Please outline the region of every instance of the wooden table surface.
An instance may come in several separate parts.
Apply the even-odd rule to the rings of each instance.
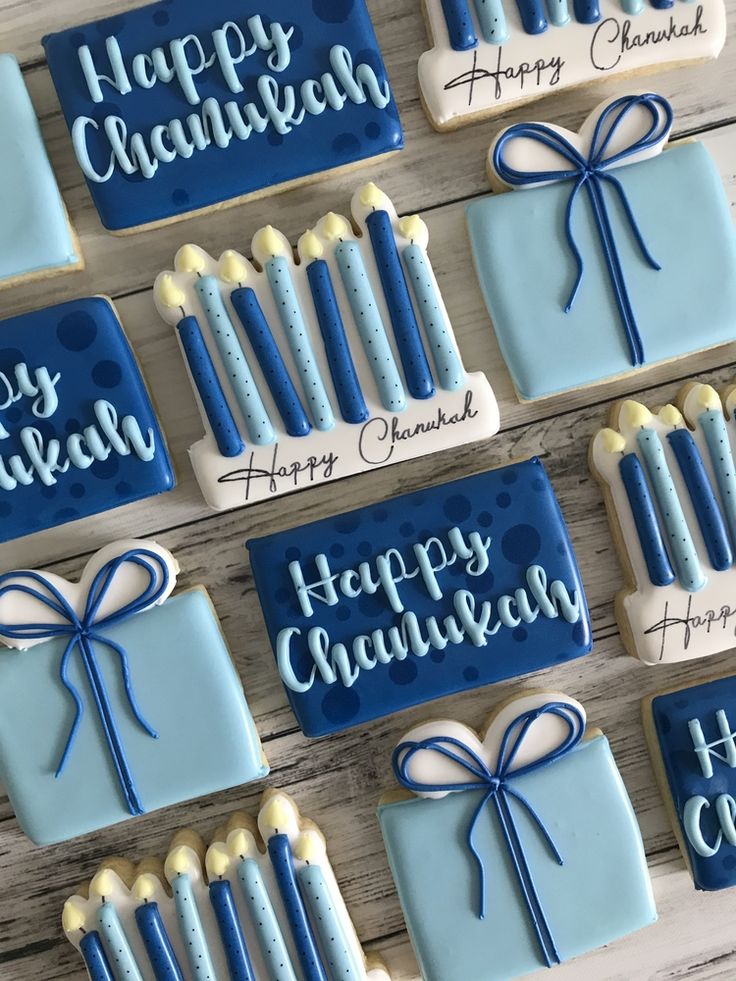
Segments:
[[[586,467],[587,444],[616,397],[629,396],[654,404],[670,401],[682,380],[694,375],[721,384],[734,377],[735,344],[603,385],[529,405],[518,404],[489,323],[472,267],[464,221],[466,202],[486,192],[483,154],[500,123],[491,121],[446,136],[433,133],[422,111],[416,84],[416,62],[427,44],[418,0],[368,0],[404,124],[406,150],[376,167],[148,233],[117,239],[103,231],[75,161],[41,48],[41,35],[133,6],[130,0],[0,0],[0,49],[14,52],[21,62],[58,178],[87,260],[87,271],[1,294],[0,316],[79,296],[103,292],[115,300],[153,392],[174,459],[179,481],[174,492],[0,547],[0,570],[33,565],[76,577],[90,552],[119,537],[154,537],[174,552],[182,567],[181,585],[204,583],[214,598],[273,770],[266,784],[294,792],[304,813],[314,818],[326,833],[333,864],[360,936],[371,949],[382,950],[397,980],[418,976],[374,815],[381,789],[390,787],[389,752],[404,730],[429,715],[422,707],[316,743],[306,741],[296,727],[273,662],[243,544],[247,535],[270,532],[516,459],[540,454],[549,470],[576,547],[593,619],[595,647],[591,656],[531,677],[443,700],[441,713],[479,727],[494,704],[516,690],[543,686],[565,690],[585,703],[591,721],[607,734],[637,812],[643,834],[660,916],[657,925],[555,970],[554,981],[646,981],[736,978],[736,892],[696,893],[686,871],[654,782],[641,728],[639,702],[641,695],[728,668],[730,653],[680,666],[644,667],[625,654],[613,615],[612,597],[621,580],[598,488]],[[327,210],[346,210],[354,187],[371,176],[394,200],[400,214],[421,211],[430,228],[432,257],[468,369],[486,371],[500,402],[502,430],[493,440],[221,515],[207,511],[189,465],[186,448],[201,436],[201,424],[172,332],[157,316],[150,291],[155,272],[170,267],[177,246],[191,240],[216,254],[229,246],[246,251],[254,230],[267,223],[275,224],[293,240]],[[42,981],[84,977],[80,959],[61,933],[61,904],[105,855],[163,853],[174,830],[191,825],[206,837],[233,809],[255,809],[265,784],[259,783],[156,813],[66,844],[37,850],[19,830],[8,801],[0,791],[0,977],[5,981]],[[717,160],[732,202],[736,199],[736,43],[731,39],[717,62],[647,78],[645,85],[673,100],[676,135],[701,135]],[[504,117],[504,123],[534,117],[573,127],[607,94],[627,92],[627,82],[621,80],[551,97]],[[729,17],[736,16],[736,0],[728,0]]]

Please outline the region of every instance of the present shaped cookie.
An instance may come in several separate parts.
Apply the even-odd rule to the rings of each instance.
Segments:
[[[672,123],[672,108],[661,96],[646,94],[612,99],[595,110],[577,134],[546,123],[516,124],[501,133],[489,152],[489,174],[495,187],[513,191],[493,195],[468,206],[468,220],[476,267],[491,319],[515,386],[522,399],[533,399],[589,384],[731,341],[736,320],[736,244],[728,203],[716,165],[701,142],[687,142],[664,150]]]
[[[106,546],[91,559],[77,584],[49,572],[17,571],[0,575],[0,641],[11,650],[0,650],[0,772],[20,825],[39,845],[64,840],[170,804],[216,792],[266,775],[268,770],[245,697],[210,600],[201,586],[172,596],[178,567],[171,553],[151,541],[123,541]]]
[[[654,922],[656,914],[643,846],[635,815],[604,735],[596,730],[586,732],[585,710],[577,701],[559,693],[527,693],[503,705],[482,738],[461,723],[445,720],[419,725],[409,732],[394,751],[393,764],[398,781],[415,796],[385,799],[378,810],[392,871],[424,981],[502,981],[569,959]]]

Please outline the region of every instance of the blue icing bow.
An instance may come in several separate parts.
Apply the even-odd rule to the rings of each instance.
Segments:
[[[105,563],[96,574],[88,592],[83,613],[79,615],[58,588],[36,571],[9,572],[0,576],[0,601],[7,593],[16,592],[30,596],[62,619],[60,623],[29,623],[13,625],[0,624],[0,635],[8,639],[41,641],[57,638],[68,638],[60,663],[59,678],[75,702],[75,714],[55,776],[60,777],[68,760],[84,711],[83,698],[68,677],[69,662],[74,649],[78,647],[104,734],[127,806],[132,816],[146,813],[137,791],[112,709],[103,674],[95,655],[93,643],[104,644],[118,655],[125,692],[134,718],[146,733],[156,739],[158,735],[142,716],[133,692],[127,653],[123,647],[105,635],[106,629],[124,621],[162,601],[169,591],[170,573],[164,558],[155,552],[143,547],[129,550]],[[98,612],[119,571],[127,563],[132,563],[148,573],[148,582],[138,595],[124,605],[97,619]]]
[[[493,150],[493,168],[501,180],[513,187],[563,181],[574,181],[565,212],[565,234],[577,268],[577,275],[564,312],[571,311],[584,274],[584,263],[572,230],[572,214],[578,194],[585,187],[588,193],[614,295],[625,333],[632,365],[636,367],[644,363],[643,344],[629,295],[604,192],[604,184],[608,184],[616,192],[643,258],[657,272],[662,268],[649,252],[621,182],[608,171],[628,158],[654,148],[665,139],[673,123],[673,110],[668,101],[659,95],[649,93],[640,95],[620,97],[606,105],[596,123],[587,158],[558,131],[542,123],[522,123],[511,126],[501,134]],[[504,150],[511,141],[518,138],[533,140],[553,150],[569,163],[569,168],[544,171],[518,170],[510,166],[504,158]],[[651,119],[648,129],[620,150],[607,156],[609,145],[626,116],[639,106],[649,112]]]
[[[545,963],[549,967],[561,960],[530,870],[509,798],[513,798],[523,807],[557,863],[563,865],[564,861],[543,822],[530,802],[512,783],[519,777],[540,770],[565,756],[576,747],[584,735],[586,721],[579,709],[572,703],[553,701],[522,713],[507,726],[500,744],[495,772],[470,746],[452,736],[436,736],[416,741],[404,741],[397,746],[392,757],[392,767],[399,783],[412,792],[421,794],[484,791],[467,830],[467,845],[478,866],[480,882],[479,919],[485,919],[486,904],[485,871],[483,860],[474,843],[474,834],[481,815],[489,803],[493,803],[501,831],[514,867],[523,899],[532,922]],[[513,769],[514,761],[532,725],[541,717],[549,714],[556,716],[565,723],[567,730],[559,744],[525,764]],[[426,783],[414,780],[408,773],[413,756],[423,751],[435,752],[457,764],[467,771],[473,779],[449,783]]]

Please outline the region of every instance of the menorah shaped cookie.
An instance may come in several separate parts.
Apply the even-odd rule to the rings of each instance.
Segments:
[[[734,548],[736,544],[736,468],[734,464],[736,391],[731,387],[720,396],[709,384],[689,383],[679,392],[678,407],[669,403],[655,413],[631,399],[614,406],[609,427],[598,432],[591,443],[590,466],[603,488],[614,539],[625,569],[625,585],[616,597],[616,610],[623,641],[630,652],[648,664],[675,662],[709,655],[734,647]]]
[[[219,511],[489,437],[497,432],[499,421],[497,402],[484,374],[466,374],[427,252],[428,230],[418,215],[399,219],[388,197],[371,183],[357,191],[351,205],[353,222],[329,212],[298,241],[298,262],[287,239],[269,225],[257,232],[252,241],[253,263],[231,249],[216,260],[194,245],[184,245],[175,256],[175,271],[159,274],[153,295],[162,317],[176,328],[207,433],[189,450],[194,469],[208,505]]]
[[[477,273],[499,344],[520,399],[534,399],[591,384],[731,341],[736,317],[736,243],[729,205],[718,169],[702,142],[685,142],[666,148],[674,116],[668,101],[653,92],[612,98],[596,107],[577,133],[543,122],[518,123],[502,131],[489,149],[488,168],[493,187],[501,190],[468,206],[468,223]]]
[[[202,839],[192,830],[178,832],[164,863],[148,858],[137,866],[117,858],[104,862],[91,882],[65,903],[62,922],[66,936],[84,958],[91,981],[212,981],[216,979],[245,981],[390,981],[390,976],[377,957],[366,958],[355,931],[327,855],[325,839],[315,824],[301,816],[295,802],[284,792],[269,790],[264,794],[257,820],[238,812],[216,834],[206,853]]]
[[[540,0],[422,0],[432,47],[419,58],[419,81],[423,103],[433,125],[439,130],[456,128],[560,90],[620,74],[629,75],[717,58],[727,38],[725,8],[723,0],[705,0],[697,5],[673,0]]]
[[[92,556],[78,582],[69,582],[54,573],[20,570],[0,575],[0,642],[11,650],[0,648],[0,772],[20,825],[37,844],[64,840],[169,805],[250,781],[269,773],[260,742],[216,614],[202,586],[172,595],[179,567],[170,552],[153,542],[132,540],[113,543]]]

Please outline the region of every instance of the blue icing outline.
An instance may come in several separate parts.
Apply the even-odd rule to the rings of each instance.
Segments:
[[[444,617],[452,613],[454,592],[467,588],[479,601],[490,598],[494,605],[500,596],[526,586],[525,577],[530,558],[529,535],[512,535],[523,546],[517,562],[505,555],[500,545],[509,530],[526,527],[538,533],[533,561],[544,568],[549,581],[560,579],[571,595],[576,590],[582,602],[578,622],[542,617],[523,625],[525,636],[503,626],[482,648],[466,640],[418,657],[410,653],[400,669],[397,661],[361,671],[351,688],[338,681],[330,686],[318,676],[308,691],[286,690],[294,712],[306,736],[319,736],[335,732],[432,699],[534,671],[587,654],[591,648],[591,626],[580,575],[564,521],[542,463],[535,459],[388,500],[378,509],[373,505],[270,536],[247,541],[251,564],[273,651],[281,629],[296,626],[304,633],[292,640],[292,661],[298,678],[305,679],[312,664],[302,638],[311,627],[325,627],[332,643],[350,643],[355,636],[398,625],[403,614],[392,611],[383,589],[348,600],[341,593],[335,606],[314,601],[312,617],[302,614],[288,564],[300,561],[307,582],[318,580],[313,557],[325,552],[333,573],[354,568],[362,561],[369,561],[374,571],[374,557],[392,546],[399,549],[409,570],[414,567],[412,546],[434,534],[446,545],[449,530],[456,526],[467,536],[474,530],[492,536],[489,569],[477,576],[466,575],[461,561],[437,574],[443,599],[433,600],[418,575],[397,585],[405,610],[415,612],[421,625],[428,616]],[[329,546],[337,544],[344,548],[339,556]],[[478,670],[476,675],[464,673],[469,666]],[[409,518],[413,534],[405,534]],[[417,672],[402,667],[409,662]]]
[[[279,72],[268,67],[266,52],[258,50],[234,68],[245,91],[233,94],[218,63],[193,78],[201,103],[190,105],[177,79],[145,89],[133,80],[132,57],[163,45],[168,59],[168,42],[192,34],[200,36],[208,58],[214,49],[211,33],[230,20],[236,22],[251,43],[245,20],[256,11],[243,11],[231,0],[212,0],[204,5],[191,0],[179,0],[174,4],[155,4],[48,36],[43,41],[50,69],[70,133],[77,117],[89,117],[98,123],[119,111],[130,133],[143,132],[147,143],[152,128],[200,111],[205,100],[212,97],[221,105],[233,99],[240,107],[253,100],[262,109],[262,102],[255,88],[258,78],[269,73],[279,86],[294,85],[299,109],[301,83],[331,70],[330,51],[341,44],[351,53],[354,66],[363,63],[375,70],[380,86],[388,82],[365,0],[355,0],[339,20],[323,20],[307,2],[301,4],[299,23],[295,25],[293,0],[272,0],[266,10],[271,21],[296,26],[289,65]],[[107,182],[86,181],[104,226],[114,231],[160,221],[245,195],[268,186],[276,186],[401,148],[404,141],[394,97],[381,109],[369,97],[363,105],[348,101],[339,112],[329,107],[282,134],[270,123],[262,135],[254,131],[247,140],[233,139],[226,150],[211,147],[160,165],[152,179],[144,179],[139,171],[126,176],[117,166]],[[93,102],[76,51],[87,43],[99,74],[111,72],[104,39],[113,35],[120,46],[133,90],[123,95],[106,82],[101,82],[102,102]],[[110,160],[109,142],[90,126],[92,163],[101,174]]]
[[[145,437],[150,428],[153,432],[154,457],[147,462],[132,452],[125,457],[112,451],[106,460],[96,460],[87,470],[71,466],[65,473],[55,472],[56,483],[47,487],[37,476],[27,487],[20,484],[13,490],[0,489],[0,541],[6,541],[170,490],[176,482],[162,431],[158,423],[142,375],[112,304],[103,296],[72,301],[0,321],[0,373],[13,379],[16,363],[26,363],[33,379],[35,370],[45,366],[51,376],[62,375],[54,388],[59,400],[58,408],[49,418],[40,418],[32,413],[34,398],[25,395],[0,412],[0,422],[9,435],[0,439],[0,456],[7,467],[9,458],[17,453],[28,462],[18,434],[25,426],[39,430],[47,447],[51,438],[62,442],[61,460],[67,439],[96,422],[94,403],[100,399],[113,404],[121,421],[127,415],[135,419]],[[103,374],[104,386],[95,381],[95,369],[107,362],[119,365],[119,383],[110,388],[112,377],[109,366]],[[7,401],[7,384],[0,385],[0,403]]]
[[[45,271],[63,271],[65,267],[76,267],[80,262],[64,205],[46,151],[37,119],[16,58],[10,54],[0,54],[0,89],[3,95],[0,105],[0,132],[4,133],[0,146],[0,211],[2,218],[0,225],[0,286],[5,280]]]
[[[732,733],[736,722],[736,674],[655,696],[652,700],[650,710],[669,791],[679,824],[680,840],[684,846],[696,889],[719,890],[736,885],[736,846],[729,843],[724,836],[716,855],[710,857],[700,856],[688,837],[684,817],[686,803],[692,797],[703,796],[710,805],[701,811],[699,824],[705,840],[711,846],[715,843],[719,828],[715,805],[718,796],[724,794],[736,795],[736,771],[710,754],[713,777],[704,776],[688,725],[691,720],[699,720],[705,742],[710,743],[721,738],[715,713],[724,709]],[[723,754],[724,746],[715,746],[714,751]]]

